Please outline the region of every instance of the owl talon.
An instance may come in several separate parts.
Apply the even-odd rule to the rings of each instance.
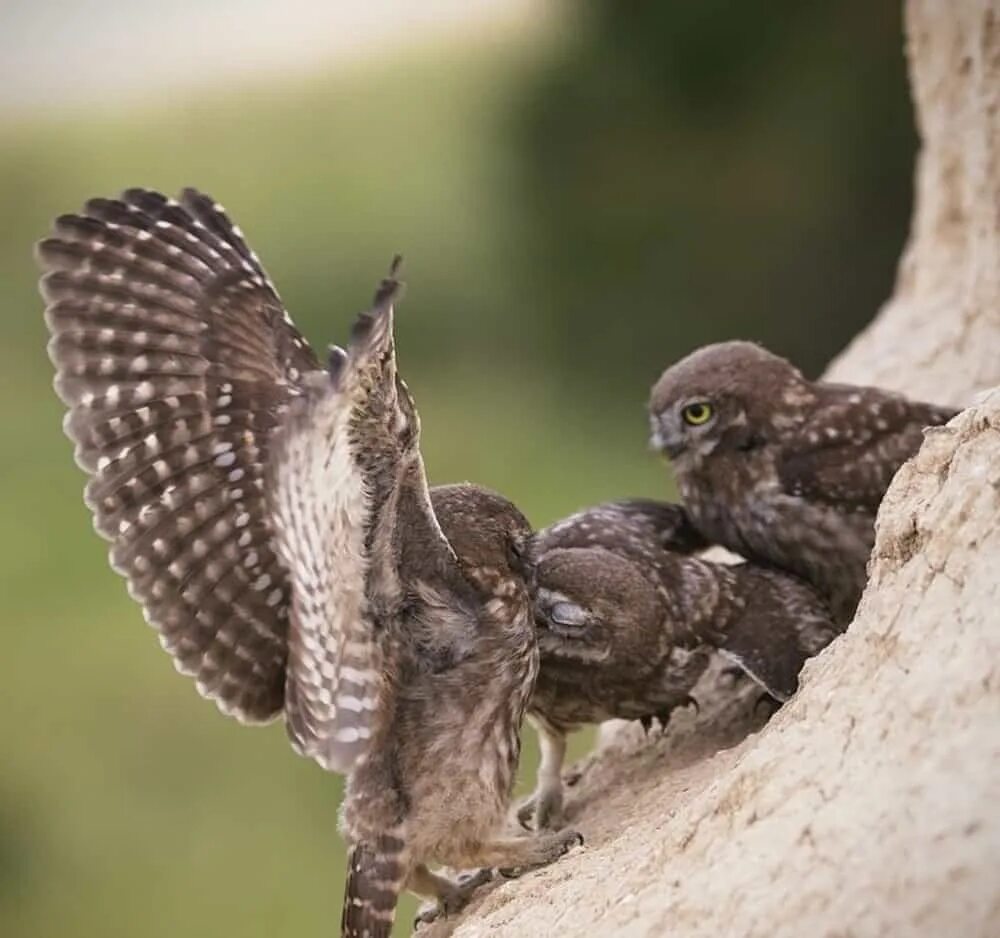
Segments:
[[[562,817],[563,797],[561,786],[550,788],[539,788],[520,805],[517,812],[517,819],[523,829],[535,832],[558,829]]]
[[[518,808],[516,816],[521,827],[525,830],[530,832],[534,830],[534,820],[536,799],[534,795],[530,795]]]
[[[782,702],[773,697],[770,693],[764,692],[758,696],[754,704],[753,711],[754,717],[758,716],[759,710],[763,708],[767,711],[766,716],[768,720],[781,708]]]
[[[572,830],[564,830],[554,834],[545,835],[534,842],[537,857],[520,866],[498,868],[497,872],[502,878],[509,879],[519,878],[527,873],[548,865],[559,859],[575,847],[584,845],[584,838],[579,832]]]
[[[700,714],[700,705],[694,697],[688,694],[679,703],[656,713],[648,714],[638,719],[647,736],[655,723],[659,724],[660,734],[666,733],[673,711],[680,707],[693,707],[696,715]]]
[[[463,873],[459,875],[456,881],[460,889],[471,891],[486,883],[491,881],[493,876],[493,871],[488,868],[481,868],[475,871]]]
[[[446,919],[459,913],[468,903],[477,889],[492,880],[493,872],[488,868],[482,868],[476,871],[460,874],[454,882],[449,884],[449,888],[438,896],[437,900],[421,906],[413,921],[415,931],[420,925],[430,924],[441,918]]]

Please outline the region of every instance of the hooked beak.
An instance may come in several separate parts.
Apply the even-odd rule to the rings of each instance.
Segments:
[[[654,450],[664,453],[668,458],[673,459],[680,455],[686,447],[686,442],[683,434],[667,414],[651,418],[651,428],[650,445]]]

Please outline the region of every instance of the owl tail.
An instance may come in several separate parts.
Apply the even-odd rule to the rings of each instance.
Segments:
[[[342,938],[389,938],[393,924],[397,899],[404,886],[407,872],[403,854],[404,842],[396,837],[383,835],[373,841],[356,844],[348,853],[348,868],[341,928]]]

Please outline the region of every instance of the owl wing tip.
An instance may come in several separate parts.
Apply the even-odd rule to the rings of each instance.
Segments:
[[[189,208],[151,189],[133,187],[117,197],[89,199],[81,212],[56,217],[52,233],[35,246],[57,393],[70,410],[63,424],[78,463],[91,477],[84,495],[97,532],[111,543],[111,563],[183,672],[195,677],[198,690],[236,718],[258,722],[282,713],[284,693],[288,598],[285,567],[274,555],[260,483],[277,416],[296,399],[298,378],[318,366],[240,234],[212,203]]]
[[[360,363],[384,352],[392,353],[393,335],[393,320],[394,306],[402,294],[403,283],[395,277],[402,260],[401,255],[396,254],[390,265],[389,275],[381,280],[375,292],[371,306],[357,316],[351,330],[349,349],[349,356],[355,363]]]
[[[391,260],[387,276],[381,280],[374,295],[371,312],[380,313],[398,301],[405,285],[399,278],[403,260],[402,254],[396,252]]]

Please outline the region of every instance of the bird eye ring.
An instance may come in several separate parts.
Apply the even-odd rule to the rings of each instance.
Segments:
[[[698,426],[706,424],[713,416],[714,412],[712,406],[706,402],[695,402],[685,406],[682,411],[682,417],[685,422],[692,426]]]

